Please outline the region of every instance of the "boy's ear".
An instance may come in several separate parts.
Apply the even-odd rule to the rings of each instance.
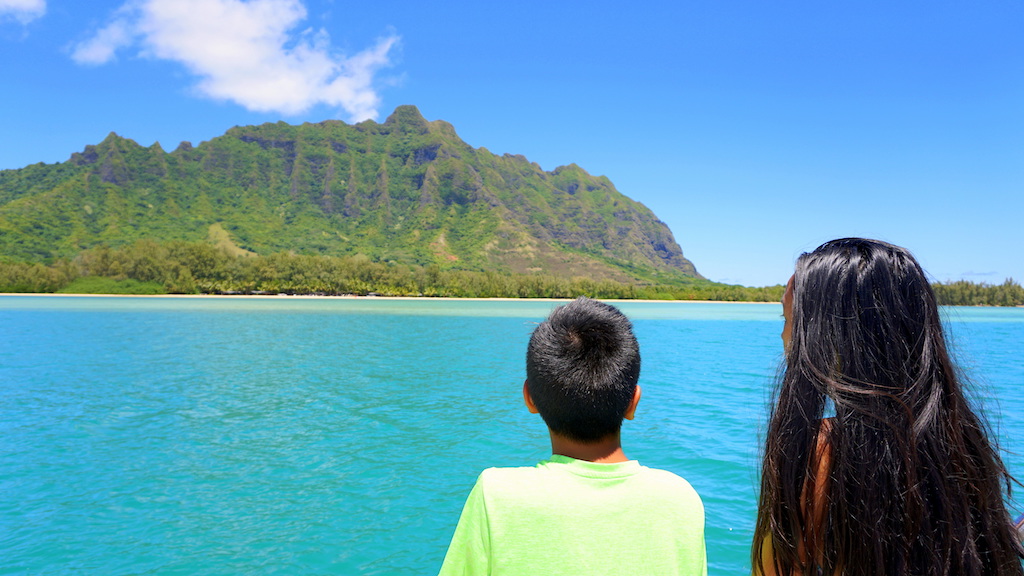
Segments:
[[[525,404],[527,408],[530,413],[535,414],[539,413],[533,401],[528,389],[527,381],[524,381],[523,390],[523,395]]]
[[[630,403],[624,415],[624,419],[629,420],[635,419],[634,418],[636,410],[641,397],[641,387],[637,385],[634,392],[633,398]]]

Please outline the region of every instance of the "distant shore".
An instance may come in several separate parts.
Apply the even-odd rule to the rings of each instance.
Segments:
[[[239,294],[145,294],[141,295],[131,294],[89,294],[67,293],[0,293],[0,296],[34,296],[57,297],[92,297],[103,298],[108,297],[131,298],[176,298],[195,299],[199,298],[228,299],[330,299],[353,300],[381,300],[392,301],[399,300],[422,301],[487,301],[502,302],[524,301],[533,302],[568,302],[571,298],[512,298],[508,297],[498,298],[410,296],[371,296],[349,295],[298,295],[276,294],[255,294],[251,295]],[[662,300],[640,299],[610,299],[600,298],[604,301],[648,303],[680,303],[743,304],[780,304],[777,302],[708,300]]]
[[[74,293],[22,293],[0,293],[1,296],[86,297],[105,298],[109,297],[130,298],[175,298],[196,299],[201,298],[222,299],[301,299],[379,300],[390,301],[402,300],[419,301],[485,301],[504,302],[522,301],[545,302],[568,302],[571,298],[514,298],[506,297],[496,298],[460,297],[406,296],[319,295],[257,294],[100,294]],[[597,298],[603,301],[649,303],[698,303],[721,304],[779,304],[778,302],[711,300],[665,300]],[[1024,305],[1002,306],[976,304],[974,305],[951,305],[955,306],[1006,308],[1024,308]]]

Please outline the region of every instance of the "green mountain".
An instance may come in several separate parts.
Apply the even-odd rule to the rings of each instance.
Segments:
[[[701,278],[665,226],[649,209],[619,193],[606,177],[595,177],[573,164],[547,172],[520,155],[498,155],[466,145],[446,121],[427,122],[414,106],[400,106],[383,124],[369,121],[351,125],[337,120],[297,126],[280,123],[233,128],[225,134],[194,147],[186,141],[168,154],[157,143],[147,148],[114,134],[61,163],[32,165],[21,169],[0,171],[0,258],[43,263],[101,245],[119,247],[141,239],[207,241],[237,253],[268,254],[282,252],[344,256],[360,254],[377,261],[512,273],[540,272],[558,276],[586,276],[597,279],[673,281]]]

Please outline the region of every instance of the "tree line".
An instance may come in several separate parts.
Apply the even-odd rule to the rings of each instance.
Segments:
[[[437,266],[417,266],[375,261],[361,255],[340,257],[278,253],[265,256],[238,256],[206,243],[140,241],[118,248],[101,246],[83,251],[71,259],[61,259],[48,264],[11,261],[0,262],[0,292],[44,293],[185,294],[287,294],[455,297],[568,298],[585,295],[597,298],[626,299],[753,301],[777,301],[781,296],[782,287],[752,288],[701,281],[675,284],[640,284],[536,274],[518,274],[441,268]]]
[[[995,285],[984,283],[975,283],[963,280],[932,284],[940,304],[948,305],[971,306],[981,305],[990,306],[1024,306],[1024,288],[1011,278],[1007,278],[1002,284]]]
[[[280,253],[263,256],[238,256],[206,243],[139,241],[119,248],[101,246],[83,251],[71,259],[61,259],[48,264],[12,261],[0,262],[0,292],[42,293],[181,294],[274,294],[455,297],[572,298],[582,295],[607,299],[633,299],[778,302],[782,296],[783,286],[749,287],[700,281],[659,284],[626,283],[577,277],[568,278],[539,274],[513,274],[378,262],[361,255],[342,257]],[[998,286],[960,281],[934,285],[939,302],[951,305],[1024,305],[1024,288],[1010,279]]]

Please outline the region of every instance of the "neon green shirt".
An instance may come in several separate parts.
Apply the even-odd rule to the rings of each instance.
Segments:
[[[480,475],[467,500],[440,572],[441,576],[468,575],[656,575],[707,575],[704,533],[704,509],[698,494],[685,480],[670,472],[643,467],[637,461],[601,464],[555,455],[533,467],[487,469]]]

